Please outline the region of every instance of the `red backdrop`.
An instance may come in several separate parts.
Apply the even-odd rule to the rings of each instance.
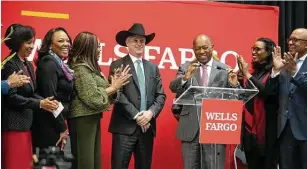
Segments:
[[[267,37],[271,38],[277,42],[278,32],[278,17],[279,13],[278,8],[266,6],[256,6],[203,2],[192,3],[188,2],[1,2],[2,26],[1,30],[2,36],[9,25],[13,23],[19,23],[32,26],[36,29],[37,45],[49,29],[55,27],[60,26],[66,28],[73,39],[80,31],[89,31],[97,34],[100,40],[104,45],[100,62],[104,73],[108,75],[109,65],[107,61],[118,58],[126,49],[116,47],[115,34],[122,29],[128,29],[135,22],[143,23],[147,33],[156,32],[156,38],[151,42],[146,50],[146,58],[159,65],[162,76],[163,85],[167,96],[167,100],[163,110],[157,121],[157,135],[154,145],[153,163],[152,169],[178,169],[183,168],[181,153],[180,142],[175,136],[177,124],[170,110],[174,96],[168,88],[170,82],[175,76],[178,66],[192,56],[191,50],[193,38],[200,33],[204,33],[211,37],[220,58],[226,57],[226,63],[235,67],[234,57],[231,53],[235,52],[243,55],[246,60],[250,61],[251,47],[257,38],[262,37]],[[110,116],[110,112],[105,112],[102,121],[102,160],[103,168],[110,168],[111,142],[111,134],[107,132]],[[69,14],[69,19],[60,19],[40,17],[25,16],[21,15],[23,10],[28,11],[49,12]],[[1,53],[2,59],[8,55],[8,50],[3,44]],[[233,165],[232,161],[228,157],[228,167]],[[32,60],[35,53],[34,50],[29,59]]]

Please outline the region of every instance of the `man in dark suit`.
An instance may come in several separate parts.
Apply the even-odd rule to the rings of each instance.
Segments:
[[[238,87],[239,85],[236,74],[230,69],[227,72],[228,66],[216,60],[212,57],[213,45],[209,37],[205,35],[198,35],[193,42],[193,49],[196,56],[196,59],[192,62],[185,63],[179,67],[176,78],[170,82],[170,90],[174,93],[182,93],[191,85],[197,86],[218,87]],[[181,111],[176,136],[182,141],[182,152],[184,164],[184,169],[223,169],[225,164],[225,145],[199,144],[199,122],[201,110],[201,106],[188,106],[184,105]],[[216,154],[216,162],[214,157]]]
[[[288,40],[288,44],[289,52],[282,57],[280,47],[276,48],[273,54],[273,67],[271,76],[266,84],[266,89],[269,94],[274,95],[278,95],[279,99],[278,128],[278,136],[280,140],[280,169],[307,169],[307,95],[307,59],[306,61],[307,53],[307,29],[301,28],[293,31]]]
[[[136,169],[150,169],[151,167],[154,137],[156,134],[156,120],[164,105],[166,97],[162,87],[162,83],[158,67],[146,60],[142,59],[145,45],[154,39],[155,35],[154,33],[146,35],[142,24],[135,23],[128,31],[121,31],[117,33],[116,38],[117,43],[128,48],[129,54],[124,57],[113,62],[110,67],[110,76],[114,75],[114,69],[122,65],[124,66],[129,65],[131,69],[130,72],[132,75],[130,82],[121,89],[119,99],[114,105],[110,123],[109,130],[112,134],[112,169],[126,169],[128,168],[132,153],[134,153]]]

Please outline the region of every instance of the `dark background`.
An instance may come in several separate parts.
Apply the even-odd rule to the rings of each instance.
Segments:
[[[279,30],[278,34],[279,42],[279,46],[281,46],[282,51],[288,51],[287,46],[287,39],[291,34],[292,31],[297,28],[307,28],[307,2],[301,1],[222,1],[225,2],[229,3],[248,4],[263,5],[278,6],[280,14],[279,19]],[[261,23],[261,21],[254,21],[257,22]]]

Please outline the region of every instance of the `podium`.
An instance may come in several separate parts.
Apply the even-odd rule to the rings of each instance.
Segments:
[[[173,104],[181,105],[188,107],[192,106],[196,107],[196,111],[198,119],[198,123],[200,128],[199,133],[200,153],[201,165],[201,169],[224,169],[226,165],[222,165],[221,161],[225,164],[226,153],[221,157],[222,148],[224,147],[224,152],[226,144],[235,144],[240,145],[241,130],[243,106],[260,91],[257,89],[227,88],[213,87],[193,86],[189,86],[179,97],[175,99]],[[235,162],[235,166],[237,169],[236,163],[236,159]],[[234,154],[234,160],[236,158]]]

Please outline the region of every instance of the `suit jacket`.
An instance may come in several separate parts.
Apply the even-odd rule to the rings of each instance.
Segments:
[[[294,78],[285,71],[283,69],[278,76],[274,78],[270,78],[266,84],[266,88],[267,92],[271,95],[277,95],[279,98],[279,102],[278,125],[278,137],[280,136],[285,126],[288,119],[289,119],[290,124],[292,132],[295,138],[299,140],[307,140],[307,81],[307,61],[306,59],[298,72]]]
[[[1,95],[6,95],[7,94],[9,89],[9,85],[8,85],[7,81],[3,80],[2,82],[1,80]]]
[[[180,114],[180,118],[176,134],[176,137],[183,141],[193,141],[197,134],[199,129],[199,121],[201,110],[201,106],[196,106],[184,105]],[[176,77],[173,81],[171,81],[169,86],[170,90],[174,93],[181,93],[184,91],[193,83],[194,86],[202,86],[201,78],[200,73],[200,69],[197,69],[193,77],[189,80],[182,86],[182,78],[187,70],[190,63],[185,63],[179,67]],[[215,60],[213,60],[211,71],[208,83],[208,87],[228,87],[228,74],[226,70],[221,70],[214,68],[217,66],[227,69],[227,65]]]
[[[131,69],[130,72],[132,75],[129,80],[131,82],[127,84],[120,90],[118,101],[114,105],[109,127],[109,132],[114,133],[124,134],[131,135],[136,130],[137,126],[136,120],[133,119],[140,109],[140,93],[138,80],[135,68],[133,63],[129,55],[126,56],[113,62],[110,67],[110,76],[114,74],[114,69],[119,67],[123,64],[124,66],[129,65]],[[160,113],[165,103],[166,96],[163,89],[160,75],[158,67],[148,61],[143,59],[143,63],[145,79],[146,86],[147,106],[147,110],[152,110],[155,114],[150,122],[153,130],[154,136],[156,133],[156,120]]]
[[[30,62],[26,61],[24,63],[19,59],[18,55],[17,55],[7,62],[1,72],[2,80],[6,80],[14,71],[17,72],[20,70],[22,70],[24,74],[31,77],[31,82],[21,87],[9,89],[8,95],[2,97],[2,129],[4,131],[12,130],[23,131],[29,130],[32,124],[33,116],[33,112],[40,110],[40,100],[42,98],[34,93],[36,87],[33,67]],[[24,66],[23,65],[27,65],[29,71],[29,75]]]

